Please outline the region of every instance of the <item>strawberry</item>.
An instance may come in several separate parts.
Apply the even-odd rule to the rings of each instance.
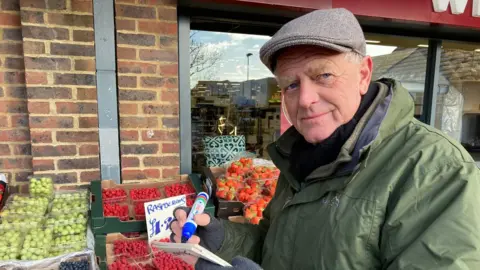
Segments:
[[[255,217],[251,219],[250,222],[252,224],[258,225],[260,222],[261,218],[259,217]]]
[[[222,190],[217,190],[216,195],[218,198],[226,198],[227,195],[225,194],[227,194],[226,191]]]
[[[235,195],[236,194],[229,192],[226,198],[226,199],[231,201],[235,199]]]
[[[257,213],[247,208],[245,211],[244,217],[249,220],[253,218],[257,215]]]

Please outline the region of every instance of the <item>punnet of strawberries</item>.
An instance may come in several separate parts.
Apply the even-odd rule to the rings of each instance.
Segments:
[[[221,199],[233,201],[233,200],[243,202],[245,206],[244,211],[244,216],[251,224],[258,224],[263,217],[263,211],[274,195],[276,190],[277,182],[280,172],[277,167],[265,166],[256,166],[251,158],[241,158],[237,161],[232,162],[226,170],[225,174],[216,178],[216,196]]]
[[[278,169],[274,167],[260,166],[254,166],[251,158],[240,158],[238,161],[232,162],[227,169],[225,174],[216,179],[217,190],[215,195],[219,198],[232,201],[233,200],[237,200],[246,203],[252,202],[262,196],[273,196],[276,188],[276,183],[280,173]]]
[[[261,197],[254,202],[252,202],[245,206],[244,211],[244,217],[252,224],[259,224],[261,219],[263,219],[263,212],[267,205],[270,201],[272,197],[265,196]]]

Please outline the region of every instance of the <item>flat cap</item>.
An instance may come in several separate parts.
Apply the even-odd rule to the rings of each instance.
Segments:
[[[311,45],[325,48],[340,52],[348,52],[353,51],[363,56],[366,56],[366,44],[363,31],[358,21],[353,13],[343,8],[337,8],[333,9],[317,10],[306,14],[291,21],[286,24],[268,41],[264,44],[260,50],[260,57],[262,62],[273,72],[275,68],[276,57],[279,51],[289,47],[301,45]]]

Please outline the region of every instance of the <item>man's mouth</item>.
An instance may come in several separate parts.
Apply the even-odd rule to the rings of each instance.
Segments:
[[[321,117],[328,114],[329,113],[331,112],[329,111],[327,112],[325,112],[312,115],[304,117],[301,118],[302,121],[309,120],[310,120]]]

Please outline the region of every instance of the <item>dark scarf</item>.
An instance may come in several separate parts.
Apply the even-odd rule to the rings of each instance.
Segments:
[[[353,118],[347,123],[341,126],[329,137],[320,143],[315,145],[308,142],[301,136],[293,145],[289,159],[290,159],[290,171],[299,181],[303,181],[306,177],[316,169],[322,166],[333,162],[338,156],[342,147],[352,134],[357,124],[368,109],[377,95],[379,89],[372,84],[368,91],[362,98],[359,108]]]

